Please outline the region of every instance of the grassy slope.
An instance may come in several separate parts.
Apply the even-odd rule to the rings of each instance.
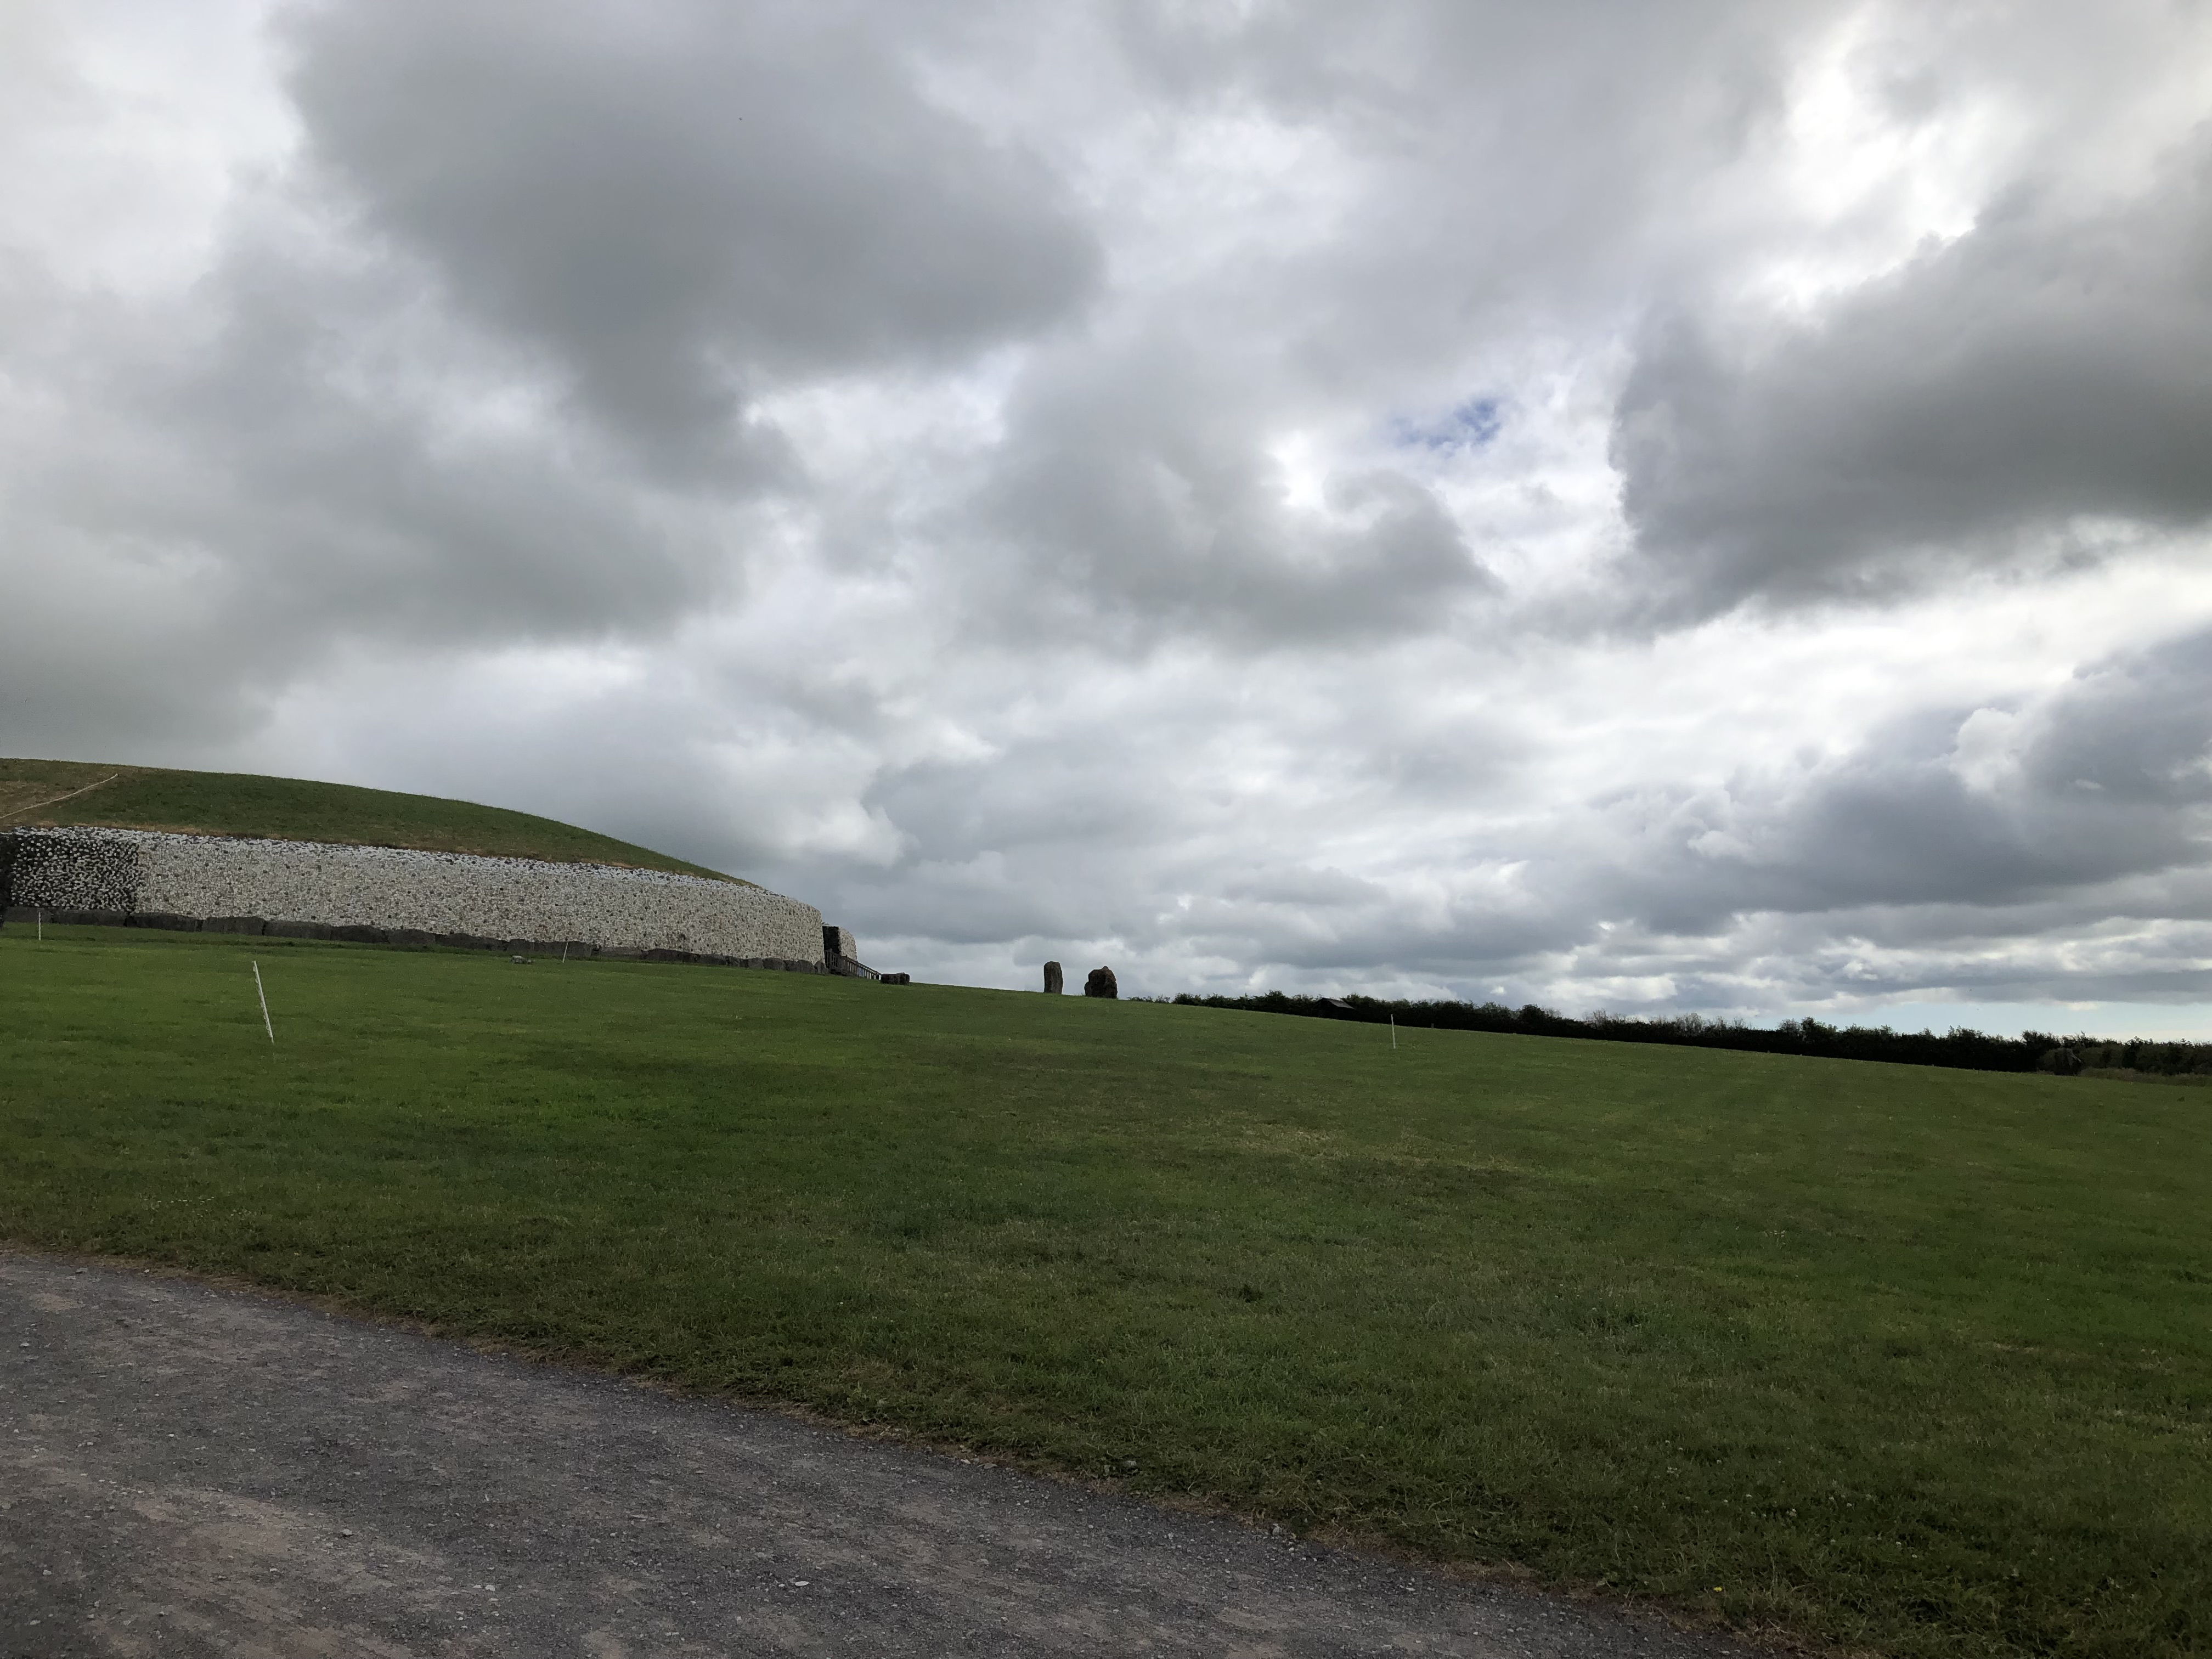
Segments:
[[[118,934],[33,942],[0,932],[8,1061],[0,1070],[0,1235],[213,1269],[702,1389],[807,1402],[836,1415],[1463,1561],[1497,1563],[1896,1654],[2181,1655],[2212,1648],[2212,1196],[2201,1094],[2081,1081],[1485,1035],[1376,1029],[1139,1004],[623,963],[514,965],[471,956]],[[246,966],[260,957],[281,1046],[268,1052]]]
[[[397,847],[568,862],[592,862],[730,878],[710,870],[556,821],[471,803],[305,780],[21,759],[0,759],[0,827],[82,824]],[[77,790],[86,791],[43,806],[46,798]]]

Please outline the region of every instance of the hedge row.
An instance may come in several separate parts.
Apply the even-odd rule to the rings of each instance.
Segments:
[[[1784,1021],[1771,1029],[1690,1015],[1657,1018],[1627,1018],[1601,1012],[1581,1019],[1530,1004],[1516,1010],[1494,1002],[1384,1000],[1359,995],[1325,998],[1271,993],[1242,996],[1177,994],[1173,1004],[1407,1026],[1677,1045],[2007,1072],[2051,1071],[2071,1074],[2087,1066],[2124,1069],[2152,1075],[2212,1074],[2212,1043],[2103,1041],[2083,1036],[2063,1037],[2030,1030],[2014,1039],[1957,1026],[1944,1033],[1899,1031],[1888,1026],[1832,1025],[1811,1018]]]

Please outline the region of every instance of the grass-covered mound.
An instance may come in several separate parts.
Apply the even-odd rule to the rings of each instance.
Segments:
[[[641,964],[539,963],[138,932],[49,937],[0,930],[9,1063],[0,1070],[0,1237],[222,1272],[700,1389],[803,1402],[842,1418],[1462,1562],[1497,1564],[1889,1655],[2182,1655],[2212,1650],[2212,1184],[2200,1091],[1474,1032],[1380,1028],[1157,1005]],[[246,956],[259,957],[278,1042],[264,1039]]]
[[[400,848],[564,862],[590,862],[734,879],[677,859],[556,821],[472,803],[325,782],[255,775],[24,759],[0,759],[0,827],[85,825]]]

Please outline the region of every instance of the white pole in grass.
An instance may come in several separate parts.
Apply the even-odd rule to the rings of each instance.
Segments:
[[[1395,1030],[1395,1012],[1393,1011],[1389,1016],[1391,1039],[1391,1044],[1394,1053],[1397,1048]]]
[[[264,1020],[264,1024],[273,1052],[274,1045],[273,1024],[270,1020],[262,980],[258,971],[258,960],[254,960],[252,964],[257,988],[257,993]]]
[[[37,939],[38,942],[43,943],[43,908],[40,908],[36,913]]]

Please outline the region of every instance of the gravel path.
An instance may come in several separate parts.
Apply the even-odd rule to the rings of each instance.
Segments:
[[[669,1398],[618,1381],[483,1356],[461,1346],[277,1300],[151,1274],[0,1252],[0,1656],[212,1655],[625,1656],[654,1655],[1277,1655],[1716,1656],[1735,1649],[1533,1593],[1480,1587],[936,1454],[864,1442],[765,1412]]]

